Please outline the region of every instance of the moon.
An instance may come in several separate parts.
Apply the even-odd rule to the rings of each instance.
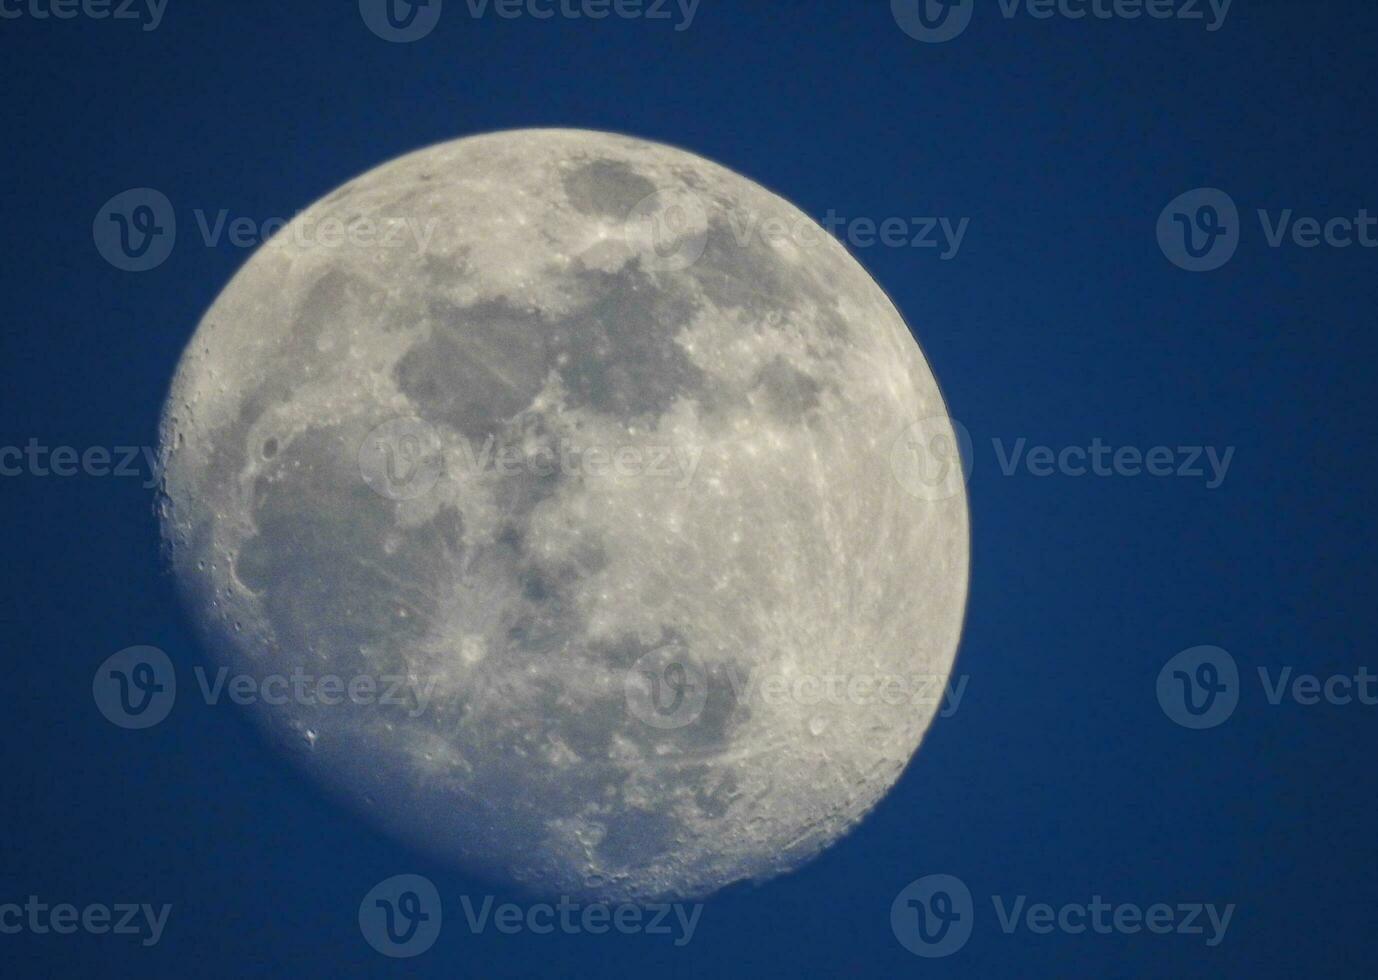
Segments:
[[[965,485],[950,473],[955,434],[933,374],[895,306],[845,248],[798,209],[745,177],[678,148],[606,133],[554,129],[500,132],[445,143],[400,157],[342,186],[297,216],[254,253],[206,313],[180,362],[162,418],[161,529],[174,576],[212,656],[283,752],[386,830],[439,859],[530,891],[632,900],[703,896],[736,881],[761,881],[797,868],[850,830],[896,782],[935,716],[959,643],[967,593],[969,542]]]

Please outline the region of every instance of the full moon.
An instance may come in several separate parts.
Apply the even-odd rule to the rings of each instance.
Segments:
[[[685,151],[620,135],[571,130],[525,130],[466,138],[408,154],[352,180],[295,217],[258,249],[206,313],[181,360],[163,416],[161,526],[174,574],[213,657],[275,742],[340,796],[411,845],[481,875],[541,893],[630,900],[704,895],[733,882],[790,872],[847,833],[893,786],[937,713],[960,637],[968,583],[968,515],[954,432],[933,374],[895,306],[841,244],[791,204],[742,176]]]

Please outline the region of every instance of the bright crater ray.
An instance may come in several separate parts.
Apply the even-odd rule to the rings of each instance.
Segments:
[[[793,869],[841,836],[887,792],[919,744],[955,657],[967,589],[968,533],[965,492],[915,493],[894,475],[893,449],[918,419],[952,444],[942,398],[920,351],[888,298],[839,244],[788,203],[735,173],[679,149],[607,134],[542,129],[473,137],[413,153],[365,174],[319,201],[249,260],[207,313],[181,362],[165,412],[163,529],[177,578],[216,655],[234,673],[342,678],[349,686],[334,705],[316,687],[257,709],[259,719],[301,763],[397,835],[467,867],[545,892],[621,897],[690,896]]]

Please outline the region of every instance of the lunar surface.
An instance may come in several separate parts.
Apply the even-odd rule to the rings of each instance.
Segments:
[[[254,715],[300,764],[395,834],[466,869],[544,893],[635,899],[700,896],[740,879],[762,880],[798,867],[862,819],[900,775],[934,716],[958,646],[967,589],[968,521],[963,487],[924,493],[896,477],[894,448],[918,422],[953,444],[943,399],[918,346],[885,294],[837,241],[788,203],[740,175],[679,149],[604,133],[533,129],[468,138],[409,154],[349,182],[302,213],[249,260],[205,315],[178,368],[163,418],[163,532],[176,577],[219,665],[252,679]]]

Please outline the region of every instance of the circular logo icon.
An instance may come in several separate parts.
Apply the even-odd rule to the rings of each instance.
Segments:
[[[971,22],[975,0],[891,0],[892,13],[900,28],[912,38],[927,43],[941,43],[952,40],[964,32]]]
[[[438,24],[442,9],[442,0],[359,0],[359,9],[364,22],[375,35],[386,41],[397,43],[407,43],[419,40],[430,34]]]
[[[914,423],[899,433],[891,447],[890,464],[893,475],[902,488],[915,497],[932,501],[950,498],[960,493],[970,478],[973,452],[970,434],[961,423],[946,416],[933,416]]]
[[[1240,242],[1241,224],[1237,208],[1231,196],[1217,188],[1199,188],[1181,194],[1167,205],[1159,216],[1157,224],[1157,239],[1163,254],[1175,265],[1187,271],[1204,272],[1220,268],[1234,256]]]
[[[954,954],[968,942],[973,929],[974,907],[971,893],[963,881],[953,875],[933,874],[916,879],[899,892],[891,905],[891,926],[896,939],[913,954],[927,958],[940,958]]]
[[[116,195],[107,201],[97,213],[92,228],[94,242],[98,251],[112,266],[123,271],[138,272],[148,271],[161,265],[171,254],[176,238],[176,217],[172,204],[164,194],[151,188],[134,188]]]
[[[162,650],[151,646],[133,646],[121,650],[105,660],[96,671],[92,681],[92,694],[98,709],[113,724],[126,729],[146,729],[163,721],[171,711],[176,697],[176,675],[171,661]]]
[[[360,905],[358,916],[360,930],[365,939],[376,951],[389,958],[410,958],[424,953],[432,947],[441,932],[443,911],[438,890],[428,878],[414,874],[402,874],[384,880],[367,893]]]
[[[1204,645],[1187,649],[1175,655],[1164,666],[1157,677],[1156,690],[1159,703],[1168,718],[1186,728],[1199,730],[1213,728],[1225,722],[1235,711],[1240,697],[1240,681],[1236,662],[1228,652],[1218,647]]]
[[[659,191],[644,198],[633,207],[624,223],[624,238],[630,251],[640,258],[643,269],[661,271],[679,271],[696,263],[706,249],[708,236],[708,216],[702,201],[690,192],[672,193]]]
[[[421,419],[408,417],[395,419],[376,427],[363,442],[358,453],[359,468],[365,483],[377,493],[393,500],[415,499],[431,491],[444,471],[444,455],[440,437],[435,428]]]
[[[707,700],[707,674],[697,660],[680,649],[664,646],[641,657],[626,674],[624,680],[625,695],[630,712],[641,721],[655,728],[665,730],[682,728],[695,722],[702,712]]]

